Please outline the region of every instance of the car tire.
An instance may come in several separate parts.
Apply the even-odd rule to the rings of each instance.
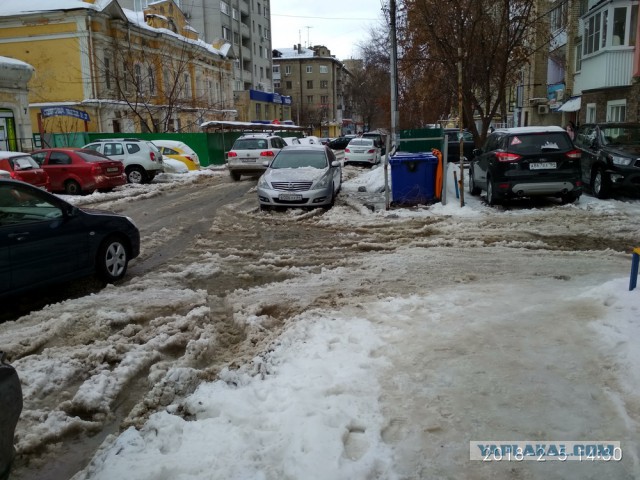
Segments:
[[[125,243],[119,235],[111,235],[105,239],[98,250],[96,261],[96,271],[99,278],[108,282],[113,282],[119,280],[124,277],[127,269],[129,258],[129,252]]]
[[[233,181],[239,181],[241,177],[241,174],[237,172],[233,171],[230,171],[230,175]]]
[[[591,187],[594,196],[600,199],[605,199],[609,197],[611,188],[608,180],[603,168],[599,167],[594,171],[592,176]]]
[[[327,210],[333,207],[335,203],[336,194],[335,189],[335,184],[332,184],[332,192],[331,199],[329,204],[323,206],[324,209]]]
[[[477,196],[481,194],[481,190],[480,188],[476,186],[473,175],[473,169],[469,169],[468,177],[468,189],[469,193],[473,196]]]
[[[138,184],[147,183],[147,176],[145,171],[142,167],[138,166],[127,167],[126,172],[127,182],[133,184]]]
[[[67,180],[64,185],[65,190],[65,194],[70,195],[78,195],[82,193],[81,187],[79,183],[77,181],[73,180]]]
[[[498,200],[495,196],[493,183],[490,177],[487,177],[486,199],[488,205],[493,206],[497,205],[499,203]]]

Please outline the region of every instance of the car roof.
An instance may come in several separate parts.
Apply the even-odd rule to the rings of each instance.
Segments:
[[[567,132],[562,127],[556,126],[529,126],[525,127],[516,127],[500,129],[496,129],[495,132],[499,133],[514,134],[543,133],[562,132]]]
[[[31,154],[29,153],[23,152],[5,151],[0,151],[0,158],[11,158],[21,156],[27,156]]]
[[[31,153],[45,152],[50,151],[81,151],[94,152],[93,150],[81,148],[82,147],[50,147],[48,148],[44,148],[35,150]]]
[[[326,150],[326,146],[322,144],[295,144],[293,145],[288,145],[282,148],[281,150]]]
[[[239,137],[237,138],[264,138],[275,137],[279,137],[279,135],[272,134],[268,133],[252,133],[248,134],[243,134]]]

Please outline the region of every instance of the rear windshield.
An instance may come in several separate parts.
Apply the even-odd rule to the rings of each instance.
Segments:
[[[310,167],[320,169],[327,168],[328,164],[326,156],[323,150],[317,151],[281,150],[275,158],[270,167],[271,169],[292,168],[297,168]]]
[[[13,157],[8,159],[11,164],[12,168],[16,171],[20,170],[24,170],[35,169],[40,168],[40,166],[32,157],[27,155],[28,156]]]
[[[259,150],[268,148],[268,143],[266,139],[237,139],[234,145],[233,150]]]
[[[546,132],[544,133],[524,134],[520,134],[504,137],[502,147],[506,151],[521,154],[535,154],[543,152],[566,151],[573,148],[570,138],[565,132]]]
[[[372,146],[373,144],[374,143],[372,139],[352,139],[349,143],[350,146]]]
[[[77,155],[87,162],[96,162],[108,160],[112,160],[110,158],[97,152],[92,151],[88,151],[76,151]]]

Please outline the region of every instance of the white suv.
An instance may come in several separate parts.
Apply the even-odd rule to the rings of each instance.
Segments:
[[[84,146],[83,148],[95,150],[113,159],[122,161],[124,165],[128,183],[148,183],[152,181],[157,174],[164,172],[164,168],[162,156],[157,147],[150,141],[132,138],[113,138],[111,139],[100,139]]]
[[[280,150],[286,146],[286,142],[280,137],[275,135],[259,133],[245,134],[237,138],[233,145],[231,150],[227,153],[227,165],[232,179],[236,181],[240,179],[242,175],[256,175],[264,173],[267,167],[263,164],[265,161],[270,162]]]

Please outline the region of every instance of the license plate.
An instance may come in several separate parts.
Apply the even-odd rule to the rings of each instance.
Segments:
[[[364,153],[364,150],[354,150],[353,153]]]
[[[256,159],[254,158],[244,158],[240,160],[245,163],[255,163],[256,161]]]
[[[106,169],[107,173],[111,173],[118,172],[118,168],[116,167],[109,167]]]
[[[302,195],[296,194],[279,194],[279,200],[289,201],[293,201],[302,200]]]
[[[557,167],[557,163],[555,162],[539,162],[537,163],[530,163],[529,166],[530,170],[547,169],[556,169]]]

